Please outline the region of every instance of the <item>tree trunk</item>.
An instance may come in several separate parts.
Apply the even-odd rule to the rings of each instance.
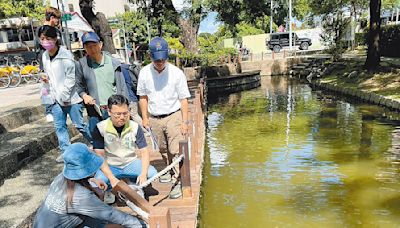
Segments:
[[[103,42],[103,46],[102,50],[106,51],[112,54],[116,53],[112,37],[112,31],[104,14],[100,12],[99,12],[95,15],[92,9],[93,9],[93,0],[79,0],[79,4],[81,12],[83,16],[92,27],[94,31],[98,34],[100,38]]]
[[[368,37],[368,45],[367,58],[365,64],[365,68],[370,71],[373,70],[377,69],[379,67],[380,59],[380,49],[379,45],[380,39],[380,28],[381,22],[380,18],[381,4],[381,0],[370,0],[370,25]]]
[[[198,53],[197,33],[199,29],[199,25],[198,23],[194,23],[189,19],[184,19],[181,17],[178,18],[178,23],[181,28],[182,34],[181,41],[184,46],[188,52],[193,53]]]

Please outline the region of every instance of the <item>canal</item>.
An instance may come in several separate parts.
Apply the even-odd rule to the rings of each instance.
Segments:
[[[312,90],[308,85],[289,80],[285,77],[273,77],[263,76],[260,88],[230,95],[209,106],[208,127],[206,138],[206,151],[199,221],[202,228],[248,227],[256,228],[273,227],[399,227],[400,219],[400,118],[397,114],[377,106],[360,103],[321,92]]]

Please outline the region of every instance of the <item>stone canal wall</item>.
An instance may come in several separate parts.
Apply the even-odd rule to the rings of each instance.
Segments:
[[[284,58],[286,59],[264,60],[262,61],[244,62],[241,63],[241,68],[242,72],[252,71],[256,70],[260,70],[261,71],[260,75],[285,75],[289,74],[289,72],[292,66],[301,62],[303,58]]]
[[[400,101],[398,100],[394,100],[381,95],[375,94],[377,93],[363,91],[359,89],[349,88],[337,86],[333,84],[321,82],[319,80],[317,81],[312,81],[310,84],[314,87],[330,91],[335,93],[352,97],[363,101],[382,106],[397,110],[400,110]]]

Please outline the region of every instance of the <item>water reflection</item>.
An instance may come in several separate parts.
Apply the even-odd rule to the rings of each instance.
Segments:
[[[204,181],[200,220],[200,227],[308,227],[373,226],[396,227],[400,222],[400,175],[400,127],[398,115],[376,106],[360,104],[317,91],[313,91],[306,85],[290,81],[283,77],[263,77],[261,88],[232,95],[220,100],[211,107],[211,113],[208,117],[207,147],[209,151],[204,170]]]

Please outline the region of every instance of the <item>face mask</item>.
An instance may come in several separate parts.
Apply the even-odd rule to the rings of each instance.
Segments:
[[[41,40],[41,45],[44,49],[50,51],[48,50],[52,50],[55,46],[55,42],[51,40],[43,40],[42,42]]]

